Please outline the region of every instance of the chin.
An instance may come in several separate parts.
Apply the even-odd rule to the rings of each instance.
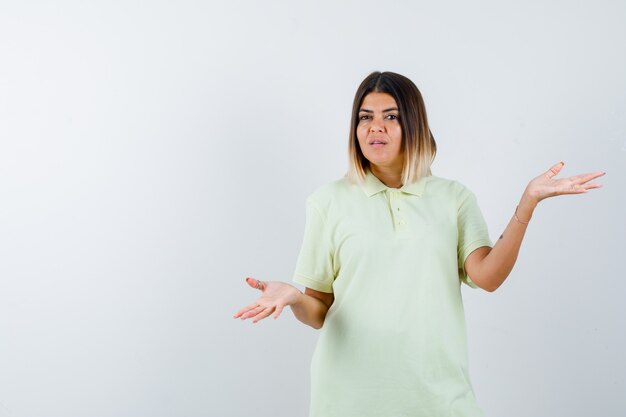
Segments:
[[[369,161],[371,165],[374,165],[382,167],[387,166],[391,164],[391,161],[389,160],[377,158],[368,158],[368,162]]]

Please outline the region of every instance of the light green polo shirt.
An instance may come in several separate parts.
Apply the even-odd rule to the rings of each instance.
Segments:
[[[457,181],[431,176],[397,189],[389,188],[368,171],[366,181],[358,186],[343,178],[319,188],[307,198],[305,232],[293,279],[296,283],[323,292],[333,292],[335,299],[326,316],[311,363],[311,390],[310,417],[482,417],[482,412],[476,402],[468,371],[466,331],[460,282],[477,288],[464,271],[464,261],[471,252],[482,246],[492,246],[486,225],[473,193]]]

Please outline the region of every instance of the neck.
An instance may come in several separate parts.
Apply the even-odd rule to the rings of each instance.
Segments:
[[[402,171],[392,167],[383,167],[370,164],[370,169],[375,176],[388,187],[393,188],[399,188],[403,185],[402,182]]]

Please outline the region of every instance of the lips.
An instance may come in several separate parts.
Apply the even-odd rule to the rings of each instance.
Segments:
[[[383,145],[388,143],[384,140],[380,139],[370,139],[368,143],[371,145],[374,145],[376,144]]]

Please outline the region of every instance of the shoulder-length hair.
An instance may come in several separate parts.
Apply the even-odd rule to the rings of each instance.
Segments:
[[[392,96],[397,103],[402,134],[402,145],[405,157],[402,173],[402,181],[404,185],[415,182],[426,176],[432,175],[430,168],[436,154],[436,143],[428,125],[427,115],[422,96],[416,85],[408,78],[393,72],[377,72],[372,73],[364,79],[358,88],[354,98],[351,119],[349,139],[349,167],[346,177],[354,183],[361,183],[365,177],[370,164],[363,154],[358,141],[356,132],[359,121],[359,111],[365,96],[372,92],[386,93]]]

